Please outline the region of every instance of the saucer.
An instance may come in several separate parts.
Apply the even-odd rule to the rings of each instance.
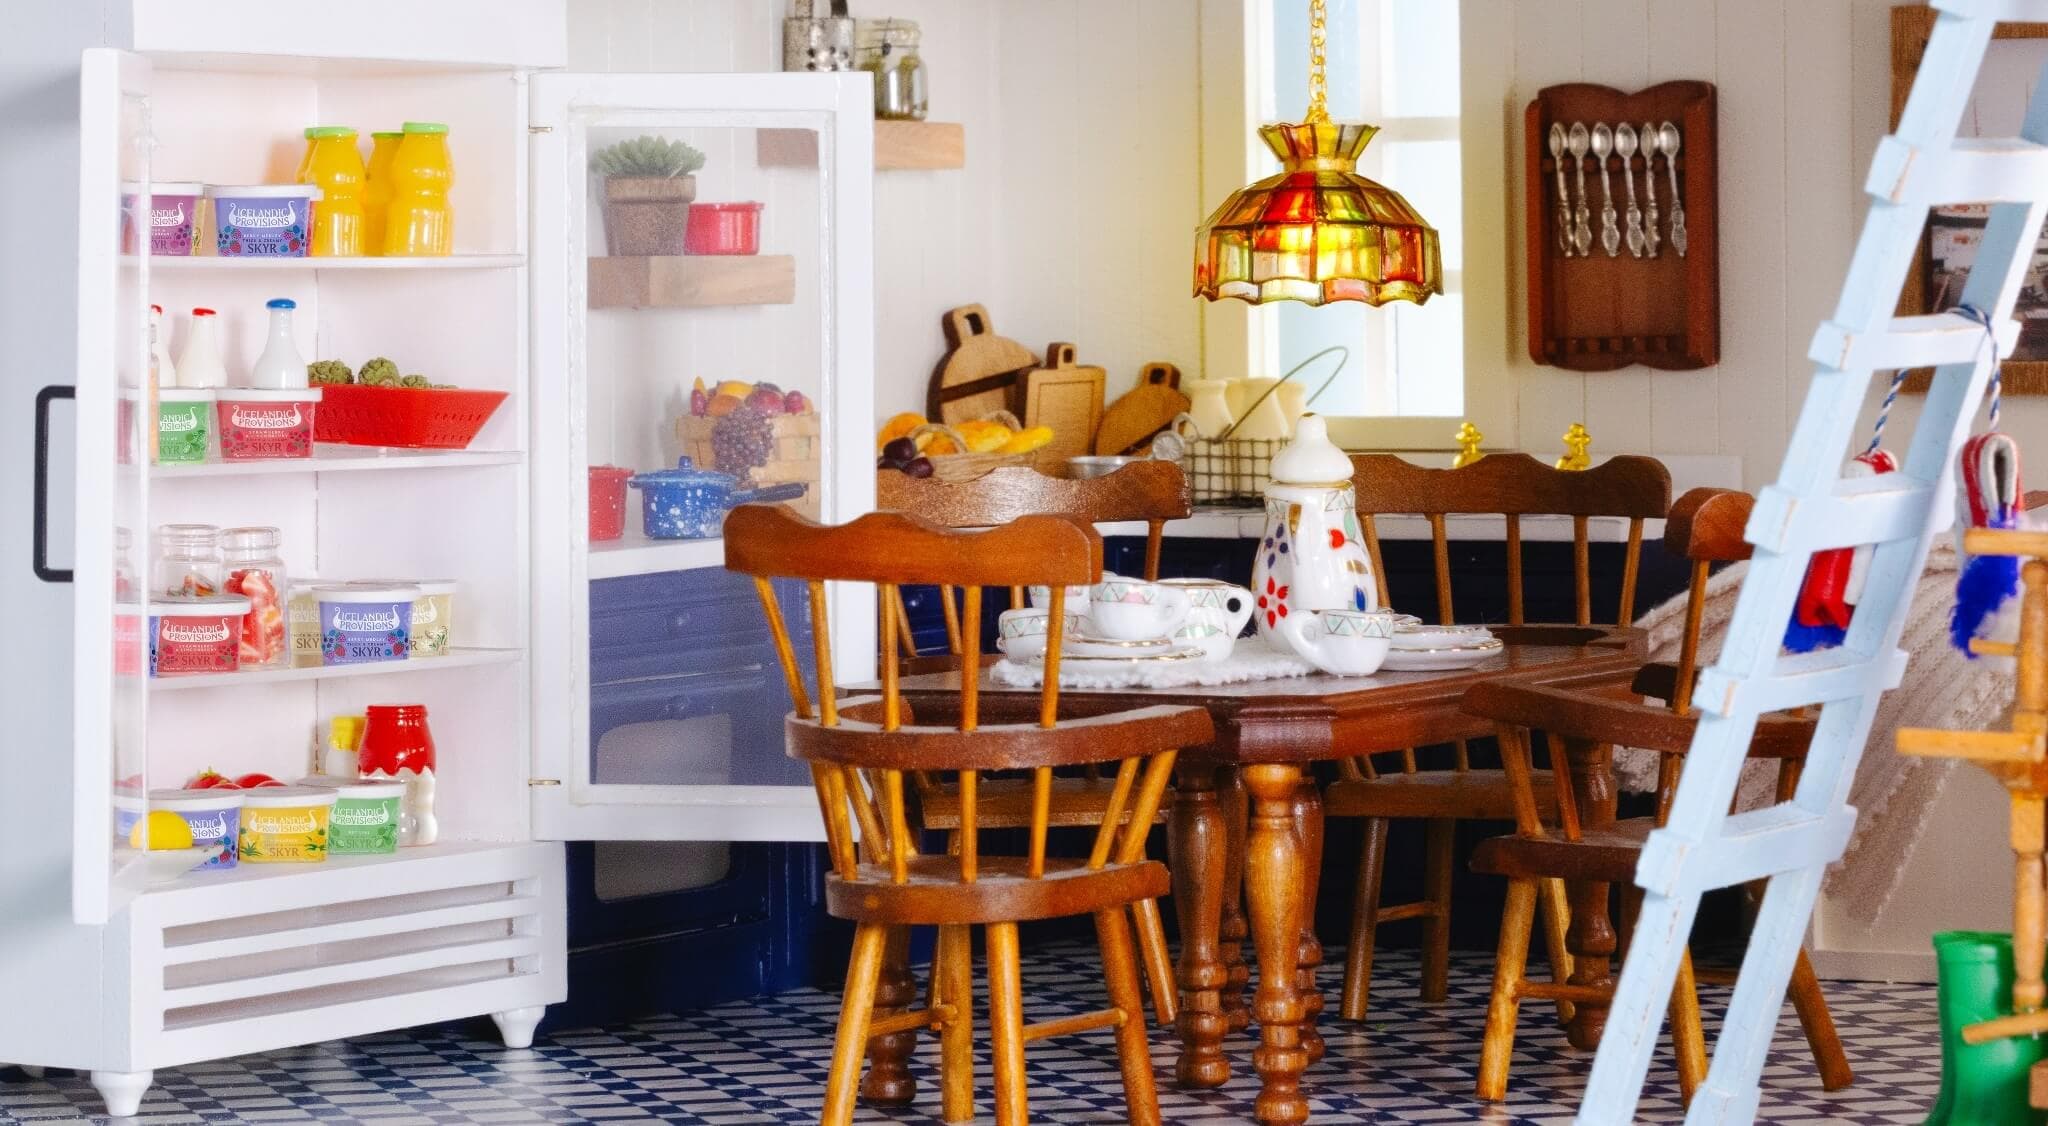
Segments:
[[[1195,646],[1174,646],[1169,642],[1163,651],[1139,655],[1126,655],[1103,657],[1071,656],[1062,655],[1059,666],[1063,673],[1080,673],[1094,671],[1126,670],[1156,664],[1171,664],[1183,662],[1199,662],[1206,658],[1206,650]],[[1025,663],[1043,668],[1043,657]]]
[[[1067,635],[1061,649],[1063,659],[1074,658],[1125,659],[1137,657],[1155,657],[1176,648],[1176,642],[1166,637],[1135,640],[1101,638],[1083,635]]]
[[[1395,647],[1389,651],[1381,667],[1383,671],[1446,671],[1473,667],[1501,653],[1504,648],[1502,641],[1490,636],[1481,642],[1440,647],[1402,647],[1397,633]]]
[[[1396,651],[1429,651],[1464,648],[1483,645],[1495,639],[1485,626],[1473,625],[1431,626],[1418,624],[1396,624],[1391,647]]]

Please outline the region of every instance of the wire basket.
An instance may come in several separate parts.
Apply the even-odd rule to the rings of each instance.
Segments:
[[[1287,438],[1259,439],[1234,437],[1238,423],[1213,438],[1203,436],[1188,414],[1177,416],[1171,429],[1186,444],[1181,464],[1189,483],[1193,504],[1224,506],[1256,506],[1262,504],[1274,457],[1287,443]],[[1245,409],[1247,417],[1283,384],[1314,361],[1332,353],[1340,355],[1335,369],[1305,401],[1312,404],[1330,385],[1346,364],[1349,349],[1336,344],[1311,355],[1293,367]]]

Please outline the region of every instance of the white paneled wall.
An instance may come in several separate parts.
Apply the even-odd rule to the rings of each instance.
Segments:
[[[876,182],[877,410],[922,409],[927,381],[944,348],[939,316],[953,306],[977,301],[989,307],[998,331],[1038,351],[1055,339],[1077,343],[1082,361],[1107,367],[1112,395],[1130,383],[1143,362],[1164,358],[1192,368],[1199,353],[1199,313],[1188,294],[1188,247],[1200,205],[1196,32],[1191,0],[893,0],[856,6],[856,15],[911,18],[920,24],[932,88],[932,120],[959,121],[966,127],[968,162],[964,171],[881,173]],[[571,69],[610,71],[779,70],[783,0],[570,0],[569,61]]]

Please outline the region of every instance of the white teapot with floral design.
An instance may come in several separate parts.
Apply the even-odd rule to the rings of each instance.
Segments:
[[[1324,418],[1307,413],[1298,420],[1294,439],[1273,458],[1270,484],[1264,489],[1266,522],[1253,570],[1254,616],[1260,636],[1276,649],[1294,652],[1323,669],[1318,647],[1302,643],[1302,616],[1320,618],[1320,611],[1347,611],[1354,614],[1379,610],[1376,581],[1356,513],[1351,460],[1329,439]],[[1330,672],[1358,673],[1358,662],[1346,661],[1343,668],[1325,668]]]

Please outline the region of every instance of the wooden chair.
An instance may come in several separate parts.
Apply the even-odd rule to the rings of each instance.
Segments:
[[[729,515],[724,530],[727,568],[754,577],[795,705],[787,725],[789,754],[810,764],[825,820],[832,870],[825,887],[828,912],[857,926],[821,1120],[827,1126],[850,1124],[862,1060],[900,1072],[921,1028],[940,1035],[944,1119],[955,1122],[973,1117],[971,927],[986,927],[996,1122],[1007,1126],[1028,1121],[1023,1047],[1045,1036],[1114,1027],[1130,1122],[1160,1122],[1133,943],[1124,912],[1131,903],[1165,894],[1170,882],[1164,865],[1144,859],[1143,847],[1179,748],[1210,742],[1213,727],[1203,708],[1153,707],[1065,722],[1057,721],[1058,594],[1050,663],[1036,723],[982,725],[976,676],[969,669],[951,712],[914,717],[900,697],[895,589],[902,583],[952,583],[964,587],[963,626],[978,628],[984,585],[1088,583],[1100,577],[1101,540],[1090,526],[1058,516],[1032,516],[979,534],[944,530],[902,513],[874,513],[835,528],[816,525],[783,507],[746,505]],[[1017,923],[1080,914],[1094,915],[1111,1004],[1107,1009],[1026,1026],[1022,1017]],[[832,678],[825,581],[876,583],[884,624],[881,696],[840,701]],[[1048,858],[1046,848],[1054,767],[1115,763],[1114,791],[1085,860]],[[977,782],[982,771],[1029,770],[1033,797],[1025,856],[982,855]],[[920,856],[910,822],[906,778],[918,772],[950,775],[962,798],[958,855]],[[878,985],[885,955],[920,924],[940,929],[927,1006],[878,1012]],[[795,577],[809,582],[817,677],[814,698],[795,656],[770,579]]]
[[[1690,711],[1710,564],[1747,558],[1751,549],[1741,536],[1753,501],[1743,492],[1696,488],[1672,507],[1665,538],[1667,550],[1690,561],[1691,579],[1678,662],[1645,666],[1630,689],[1637,696],[1654,696],[1666,704],[1500,681],[1474,687],[1463,700],[1464,710],[1500,723],[1500,744],[1514,802],[1516,834],[1483,842],[1472,859],[1474,870],[1508,877],[1509,884],[1477,1085],[1481,1099],[1504,1099],[1519,1004],[1529,998],[1595,1003],[1611,997],[1612,986],[1567,982],[1561,972],[1550,982],[1530,981],[1524,974],[1539,884],[1560,879],[1630,886],[1647,836],[1667,815],[1697,720]],[[1540,790],[1530,761],[1529,730],[1545,731],[1553,772],[1572,770],[1571,744],[1644,748],[1661,754],[1656,813],[1597,829],[1583,828],[1569,776]],[[1807,955],[1799,951],[1789,990],[1827,1090],[1851,1083],[1852,1075]],[[1690,955],[1683,959],[1670,1004],[1681,1090],[1688,1100],[1705,1073],[1707,1062]],[[1777,798],[1789,801],[1814,723],[1805,715],[1774,715],[1760,721],[1748,753],[1778,761]],[[1555,834],[1546,828],[1540,793],[1556,804]],[[1624,914],[1632,915],[1640,895],[1628,895]]]
[[[877,508],[910,513],[949,528],[989,528],[1032,514],[1066,514],[1092,523],[1142,521],[1147,525],[1144,578],[1158,578],[1164,523],[1192,513],[1191,493],[1185,476],[1176,464],[1143,460],[1094,479],[1053,478],[1026,466],[1000,468],[973,480],[948,482],[885,470],[877,475]],[[1162,1028],[1174,1025],[1178,1002],[1173,963],[1157,901],[1149,898],[1133,906],[1132,915],[1153,1007]],[[1113,780],[1091,768],[1054,777],[1049,816],[1056,827],[1099,825],[1114,791]],[[979,823],[983,829],[1028,827],[1033,802],[1029,778],[989,778],[980,782]],[[919,777],[914,785],[921,822],[927,829],[954,832],[961,828],[961,797],[957,790]],[[926,658],[906,658],[905,673],[959,667],[962,651],[979,645],[963,644],[955,587],[941,587],[950,651],[938,663]],[[899,592],[894,622],[903,647],[915,654]],[[1012,605],[1022,605],[1022,590],[1012,590]]]
[[[1505,520],[1507,624],[1494,630],[1508,641],[1588,637],[1593,621],[1588,520],[1596,516],[1628,518],[1629,531],[1619,589],[1617,624],[1632,623],[1644,519],[1663,517],[1670,504],[1669,474],[1661,463],[1644,457],[1619,456],[1586,471],[1561,471],[1519,453],[1490,455],[1461,469],[1430,469],[1384,454],[1355,455],[1353,481],[1359,516],[1384,606],[1389,596],[1376,517],[1406,514],[1426,517],[1432,536],[1437,621],[1454,623],[1448,515],[1494,513]],[[1413,749],[1401,752],[1399,771],[1380,770],[1369,757],[1347,761],[1325,795],[1325,816],[1366,819],[1340,1012],[1348,1020],[1365,1019],[1378,924],[1403,919],[1425,919],[1420,994],[1424,1001],[1441,1001],[1447,996],[1453,847],[1457,820],[1512,820],[1516,814],[1507,777],[1501,770],[1471,768],[1466,743],[1459,741],[1451,770],[1419,770]],[[1573,532],[1574,629],[1529,625],[1524,619],[1523,518],[1540,515],[1571,516]],[[1418,818],[1425,821],[1424,898],[1418,902],[1383,907],[1379,902],[1389,820]],[[1562,886],[1553,884],[1545,893],[1546,935],[1554,964],[1562,966],[1565,917]],[[1555,810],[1550,775],[1534,776],[1539,810]]]

